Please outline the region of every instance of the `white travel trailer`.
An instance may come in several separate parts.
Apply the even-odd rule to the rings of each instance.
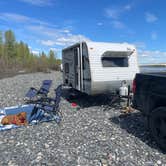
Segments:
[[[66,85],[85,93],[92,95],[103,93],[106,93],[118,91],[124,81],[126,81],[127,85],[131,85],[131,83],[134,78],[135,74],[139,72],[139,69],[137,59],[137,53],[136,48],[132,45],[125,43],[114,43],[92,42],[80,42],[62,50],[63,75],[63,81],[64,85]]]

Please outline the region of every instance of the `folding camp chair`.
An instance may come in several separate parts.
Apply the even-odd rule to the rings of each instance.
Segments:
[[[34,116],[38,114],[37,113],[39,109],[43,111],[45,112],[43,113],[50,114],[48,115],[52,116],[53,120],[55,120],[59,123],[61,120],[61,116],[62,116],[60,111],[59,106],[61,98],[62,92],[62,85],[59,85],[55,90],[55,98],[43,97],[40,101],[36,102],[34,109],[31,114],[32,119],[38,119]],[[40,121],[40,119],[37,120]]]
[[[37,88],[31,87],[27,93],[26,93],[25,97],[25,101],[28,103],[32,103],[36,102],[37,99],[43,96],[44,96],[46,97],[48,93],[52,83],[52,80],[44,80],[42,83],[42,84],[39,90],[35,89]]]

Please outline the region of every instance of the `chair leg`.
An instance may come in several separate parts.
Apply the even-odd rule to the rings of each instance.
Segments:
[[[36,114],[38,110],[39,109],[35,106],[31,113],[30,117],[31,117],[35,114]]]

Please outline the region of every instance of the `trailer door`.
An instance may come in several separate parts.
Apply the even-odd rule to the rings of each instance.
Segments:
[[[80,47],[76,47],[75,49],[74,47],[74,72],[75,82],[75,86],[74,86],[77,90],[81,90],[81,69],[80,64],[81,66],[81,62],[80,59],[81,61],[80,54]]]

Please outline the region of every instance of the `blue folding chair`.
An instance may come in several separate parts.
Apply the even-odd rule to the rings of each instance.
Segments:
[[[52,80],[44,80],[42,83],[42,84],[39,90],[35,89],[37,88],[32,87],[29,89],[25,96],[25,99],[26,103],[33,103],[37,101],[35,100],[39,100],[42,96],[47,96],[47,95],[49,92],[49,90],[52,84]]]
[[[49,114],[52,118],[52,120],[55,120],[58,124],[61,120],[62,116],[61,110],[60,112],[59,106],[61,98],[62,92],[62,85],[59,85],[55,90],[55,98],[44,97],[39,101],[36,102],[34,109],[31,114],[32,120],[34,119],[38,119],[39,122],[41,120],[37,118],[36,115],[38,116],[40,115],[37,115],[38,110],[42,110],[44,113]]]
[[[52,84],[52,80],[44,80],[41,87],[38,92],[38,94],[47,95]]]

